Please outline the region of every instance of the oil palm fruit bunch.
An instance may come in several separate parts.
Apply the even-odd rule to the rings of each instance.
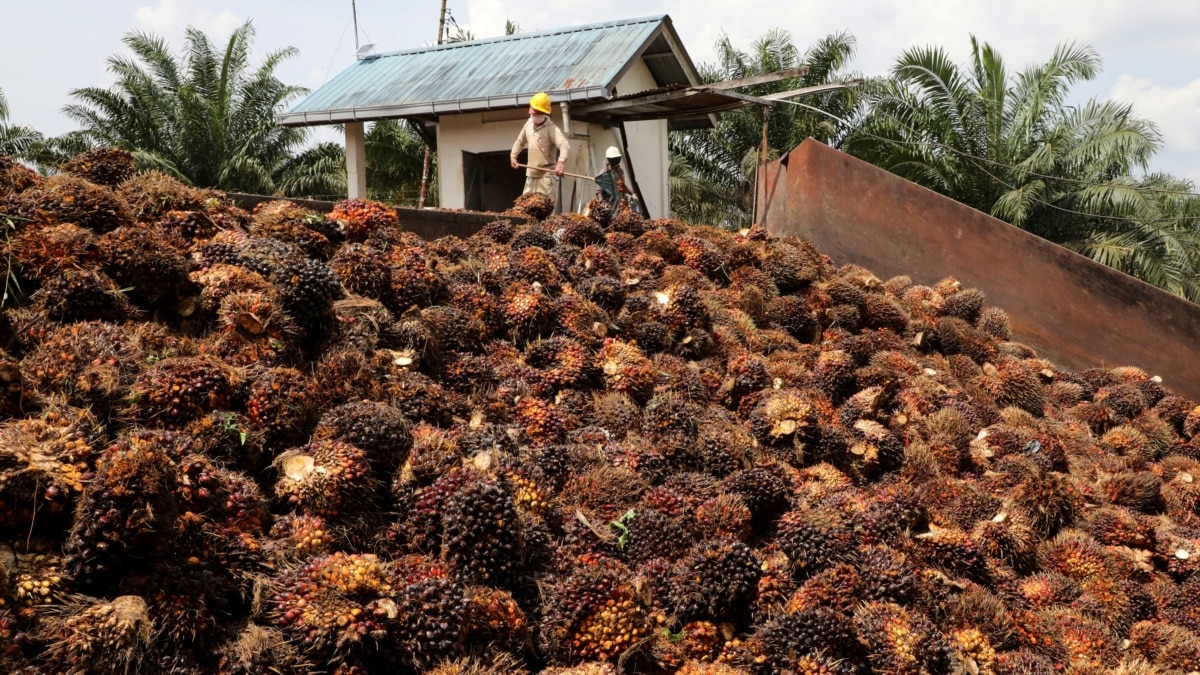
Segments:
[[[135,161],[133,156],[128,150],[111,147],[86,151],[63,163],[59,170],[64,174],[79,176],[95,184],[110,187],[116,187],[135,174]]]
[[[336,203],[329,215],[330,219],[337,221],[348,240],[355,241],[363,241],[370,234],[380,228],[393,227],[398,224],[396,212],[380,202],[360,199],[348,199]]]
[[[1004,311],[955,279],[879,278],[866,269],[833,261],[802,240],[773,238],[759,226],[732,233],[632,212],[553,215],[548,199],[524,196],[510,214],[471,236],[422,241],[382,203],[342,202],[330,218],[278,200],[247,213],[222,196],[150,171],[121,177],[119,152],[79,157],[62,176],[44,180],[0,159],[0,209],[18,216],[5,247],[22,290],[0,309],[0,666],[14,672],[447,673],[924,673],[1193,672],[1200,652],[1200,405],[1138,368],[1101,366],[1070,373],[1025,345]]]

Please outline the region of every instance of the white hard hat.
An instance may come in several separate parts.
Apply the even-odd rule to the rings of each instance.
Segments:
[[[621,152],[618,148],[614,146],[609,146],[605,152],[605,158],[608,159],[615,158],[619,158],[622,156]]]

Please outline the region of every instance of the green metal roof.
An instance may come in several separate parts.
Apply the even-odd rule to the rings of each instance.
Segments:
[[[637,58],[643,58],[659,86],[671,84],[699,84],[698,76],[667,15],[662,15],[415,49],[362,58],[304,99],[290,111],[276,116],[282,125],[301,126],[408,117],[435,117],[442,114],[525,107],[531,94],[545,90],[554,102],[579,102],[604,100],[615,94],[612,86]]]

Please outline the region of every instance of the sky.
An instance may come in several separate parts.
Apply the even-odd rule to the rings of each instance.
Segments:
[[[714,44],[723,33],[742,49],[774,27],[788,31],[801,49],[826,35],[846,30],[856,38],[858,50],[850,68],[864,75],[883,75],[901,51],[913,46],[942,45],[958,63],[967,63],[970,35],[995,46],[1012,71],[1049,58],[1057,44],[1075,41],[1095,46],[1104,62],[1100,76],[1072,89],[1072,102],[1109,98],[1133,105],[1135,113],[1158,124],[1165,145],[1148,167],[1200,183],[1200,42],[1194,30],[1200,23],[1200,2],[1185,0],[845,0],[838,2],[755,0],[642,0],[626,4],[575,0],[447,0],[453,20],[481,38],[503,35],[506,19],[528,31],[668,13],[695,63],[714,62]],[[9,102],[10,120],[53,136],[77,128],[61,111],[75,88],[110,85],[114,79],[106,72],[106,58],[123,50],[122,37],[132,30],[155,33],[181,49],[184,28],[197,27],[219,42],[244,21],[254,20],[256,53],[294,46],[300,53],[276,71],[284,82],[315,89],[353,62],[352,0],[45,0],[31,2],[0,0],[5,33],[0,42],[0,87]],[[435,42],[440,0],[357,0],[358,38],[384,52],[425,46]]]

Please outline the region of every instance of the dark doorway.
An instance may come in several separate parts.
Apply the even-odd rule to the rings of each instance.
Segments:
[[[464,207],[469,210],[499,212],[508,209],[524,190],[525,173],[523,169],[512,170],[509,161],[509,153],[504,151],[496,152],[474,153],[463,151]],[[518,158],[519,163],[526,163],[524,150]]]

